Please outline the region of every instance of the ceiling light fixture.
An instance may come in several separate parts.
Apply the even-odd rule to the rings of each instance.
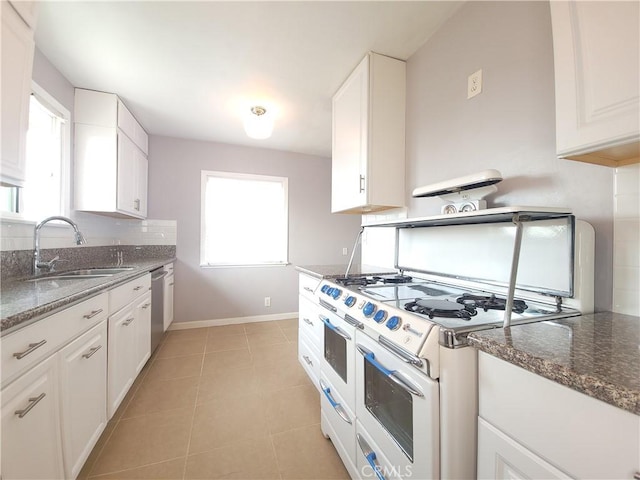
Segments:
[[[265,139],[271,136],[273,129],[273,119],[270,114],[267,114],[266,108],[259,106],[255,106],[250,109],[250,113],[244,118],[244,128],[247,135],[252,138],[257,139]]]

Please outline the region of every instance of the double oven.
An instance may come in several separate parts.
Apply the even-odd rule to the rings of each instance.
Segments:
[[[524,268],[554,266],[547,286],[538,288],[531,279],[539,283],[539,274],[525,271],[518,276],[524,283],[514,289],[500,281],[477,281],[486,268],[483,259],[462,267],[477,277],[454,275],[435,275],[423,264],[430,261],[415,256],[416,242],[400,233],[396,237],[396,273],[372,277],[347,276],[322,280],[316,291],[322,332],[319,384],[321,391],[321,427],[324,435],[330,437],[352,479],[402,479],[475,478],[477,407],[477,357],[474,349],[466,346],[466,335],[474,330],[502,327],[507,316],[513,324],[556,319],[592,311],[593,255],[593,228],[569,215],[562,215],[549,221],[535,222],[535,228],[524,231],[520,264]],[[460,235],[466,238],[469,232],[464,230],[451,233],[438,230],[431,233],[438,245],[426,245],[427,251],[446,252],[453,247],[460,248]],[[515,237],[510,232],[496,236],[491,225],[483,225],[476,232],[491,231],[485,236],[490,248],[501,248]],[[451,265],[454,272],[466,259],[439,259],[433,264]],[[400,242],[409,243],[408,253],[397,253]],[[407,268],[408,261],[416,261],[414,269]],[[474,235],[474,241],[478,242],[482,235]],[[505,250],[512,256],[514,248]]]

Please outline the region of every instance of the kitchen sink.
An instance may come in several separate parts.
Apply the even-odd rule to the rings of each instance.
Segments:
[[[29,282],[55,280],[75,280],[95,278],[107,277],[132,270],[135,268],[133,267],[97,267],[95,268],[80,269],[54,274],[41,276],[24,280]]]

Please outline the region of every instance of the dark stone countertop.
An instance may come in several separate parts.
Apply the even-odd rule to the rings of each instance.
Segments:
[[[149,258],[125,262],[123,266],[135,267],[131,270],[107,277],[67,280],[41,280],[34,282],[29,282],[19,278],[3,280],[0,290],[0,332],[2,336],[17,330],[57,311],[87,299],[95,295],[141,276],[154,269],[175,261],[175,257],[164,256],[155,258]],[[117,267],[118,265],[100,264],[101,267]]]
[[[486,330],[470,333],[468,337],[469,345],[553,381],[640,416],[640,317],[604,312],[558,320],[518,325],[503,329]]]
[[[299,265],[295,267],[299,272],[322,279],[343,278],[347,268],[347,264],[343,265]],[[365,275],[372,275],[395,274],[398,272],[392,268],[380,267],[365,265],[353,264],[349,272],[349,277],[353,277]]]

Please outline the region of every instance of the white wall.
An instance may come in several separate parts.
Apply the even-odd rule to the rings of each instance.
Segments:
[[[626,314],[640,316],[640,175],[640,164],[617,168],[615,174],[614,221],[614,241],[615,245],[613,263],[613,311]]]
[[[613,169],[557,159],[555,153],[555,107],[553,49],[549,5],[545,2],[477,2],[467,3],[407,61],[407,204],[409,218],[439,214],[442,202],[437,198],[411,198],[411,191],[417,187],[491,168],[500,170],[505,180],[498,184],[498,192],[487,199],[491,207],[512,205],[571,207],[577,217],[590,223],[596,228],[596,310],[610,310],[612,302],[613,214]],[[483,92],[467,101],[467,77],[478,69],[483,70]]]
[[[149,215],[158,218],[173,218],[177,220],[175,322],[223,319],[298,312],[298,276],[294,265],[347,264],[348,256],[342,256],[342,247],[350,249],[359,229],[361,217],[356,215],[331,215],[330,210],[331,161],[326,158],[287,152],[157,136],[151,136],[149,160]],[[209,268],[200,268],[200,179],[202,170],[214,170],[288,177],[289,204],[289,266]],[[271,296],[271,307],[264,307],[264,299]],[[255,241],[260,242],[260,231],[255,231]]]
[[[87,246],[100,246],[121,244],[154,245],[174,245],[176,241],[176,221],[122,219],[89,213],[72,211],[70,217],[76,221],[87,240]],[[74,101],[74,87],[48,60],[37,48],[35,52],[32,79],[72,113],[71,123],[73,123]],[[34,248],[33,235],[35,222],[10,221],[2,219],[0,223],[0,251],[29,250]],[[65,225],[44,227],[41,234],[42,248],[66,248],[75,246],[74,239],[69,226]],[[73,149],[71,155],[71,172],[73,172]],[[73,145],[73,127],[71,133],[71,140]]]

